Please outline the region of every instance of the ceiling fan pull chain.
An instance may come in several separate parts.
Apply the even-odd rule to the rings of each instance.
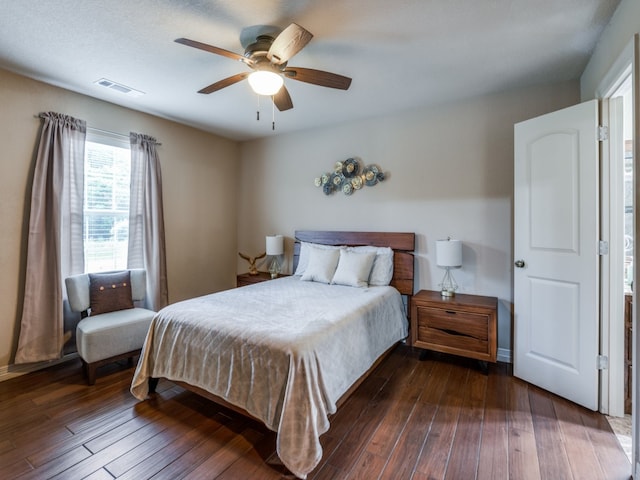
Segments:
[[[275,105],[273,95],[272,97],[272,129],[274,132],[275,128]]]
[[[255,95],[257,96],[257,121],[261,120],[260,119],[260,110],[259,112],[260,106],[260,97],[259,95]]]

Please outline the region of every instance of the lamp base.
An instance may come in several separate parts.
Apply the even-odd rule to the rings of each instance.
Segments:
[[[457,290],[458,286],[454,279],[449,267],[446,267],[446,271],[441,284],[440,283],[441,291],[441,296],[446,297],[451,297],[455,296],[455,291]]]
[[[281,268],[277,256],[273,256],[272,260],[269,267],[269,272],[271,276],[271,280],[277,278],[281,270]]]

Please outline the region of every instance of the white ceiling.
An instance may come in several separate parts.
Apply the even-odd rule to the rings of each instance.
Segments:
[[[604,27],[620,0],[159,0],[0,0],[0,67],[13,71],[60,87],[170,119],[238,140],[245,140],[435,104],[524,86],[579,78]],[[248,69],[240,62],[175,43],[175,38],[186,37],[242,54],[248,39],[266,26],[282,29],[294,21],[315,35],[309,44],[289,61],[289,65],[324,70],[352,77],[353,81],[349,91],[335,90],[286,79],[295,108],[275,113],[276,131],[271,130],[272,105],[269,99],[260,101],[261,121],[256,121],[257,99],[245,81],[208,95],[195,93],[205,85]],[[134,99],[93,84],[102,77],[147,93]]]

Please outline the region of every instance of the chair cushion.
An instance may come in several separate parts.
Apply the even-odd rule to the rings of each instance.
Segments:
[[[91,315],[101,314],[121,310],[134,308],[132,296],[130,274],[128,270],[119,272],[103,273],[89,273],[90,289],[90,301]]]
[[[156,312],[140,308],[133,308],[87,317],[79,322],[76,329],[76,342],[78,353],[85,362],[90,363],[102,360],[142,348],[150,324]]]

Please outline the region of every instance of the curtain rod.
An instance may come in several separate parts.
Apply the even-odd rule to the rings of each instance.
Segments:
[[[129,141],[130,139],[130,135],[125,135],[118,133],[92,127],[87,126],[87,132],[96,134],[96,133],[117,138],[117,139]],[[132,132],[135,135],[139,135],[146,138],[157,146],[161,146],[163,143],[158,142],[155,138],[145,134],[139,134]]]
[[[129,135],[121,134],[119,133],[106,130],[93,127],[87,126],[87,131],[89,131],[120,137],[124,138],[129,139]]]
[[[106,134],[125,138],[129,138],[129,135],[121,134],[119,133],[106,130],[93,127],[87,126],[87,130],[92,130],[92,131]],[[39,114],[35,115],[34,114],[34,118],[42,118],[42,113]]]
[[[127,135],[98,128],[87,126],[87,131],[93,131],[93,132],[105,134],[117,137],[129,139],[131,135]],[[41,114],[37,114],[39,115],[34,115],[35,118],[42,118]],[[155,144],[161,147],[162,143],[156,141]]]
[[[126,135],[97,128],[87,126],[87,131],[91,133],[100,133],[109,136],[117,137],[118,138],[125,139],[129,141],[131,135]],[[154,144],[158,146],[162,146],[162,143],[158,142],[155,138],[148,135],[142,134],[145,137],[152,139]]]

